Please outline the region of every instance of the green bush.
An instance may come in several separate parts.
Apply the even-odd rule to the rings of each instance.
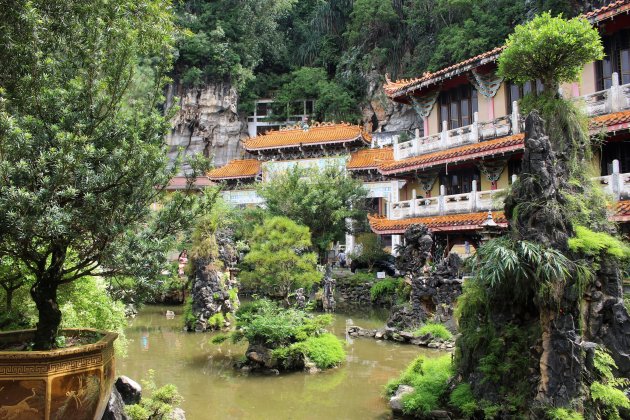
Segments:
[[[149,370],[147,379],[140,381],[142,382],[144,394],[150,393],[150,397],[142,397],[140,403],[132,405],[125,406],[125,411],[128,417],[132,420],[167,420],[172,412],[184,399],[179,394],[176,386],[172,384],[168,384],[158,388],[154,380],[154,370]]]
[[[549,420],[582,420],[584,419],[583,415],[573,410],[562,408],[553,408],[549,410],[548,409],[547,414]]]
[[[392,297],[396,296],[398,290],[403,288],[404,283],[404,279],[387,278],[374,283],[370,290],[371,300],[374,301],[378,300],[380,298],[384,298],[388,296]]]
[[[325,333],[316,337],[311,337],[302,342],[297,343],[291,346],[299,350],[309,359],[315,363],[318,368],[325,369],[333,367],[338,365],[344,361],[346,356],[343,344],[337,337],[329,333]]]
[[[583,226],[575,226],[575,237],[569,239],[568,243],[570,250],[594,257],[599,256],[600,252],[604,251],[610,256],[622,259],[630,257],[630,246],[622,241],[604,232],[595,232]]]
[[[453,373],[453,369],[450,354],[436,358],[427,358],[420,356],[412,362],[398,379],[389,382],[386,386],[386,391],[389,396],[393,395],[400,385],[408,385],[414,387],[414,392],[405,395],[402,400],[403,404],[403,412],[408,415],[423,415],[439,407],[439,403],[444,397],[447,392],[448,382]]]
[[[183,318],[185,327],[189,330],[193,330],[197,319],[194,315],[192,309],[192,297],[189,296],[186,300],[184,305]]]
[[[460,412],[469,417],[471,417],[479,407],[472,393],[471,385],[467,383],[460,383],[452,392],[450,396],[450,404],[457,408]]]
[[[436,323],[427,323],[419,329],[413,334],[417,336],[422,336],[429,333],[435,337],[440,338],[444,340],[448,340],[452,339],[453,335],[444,325]]]

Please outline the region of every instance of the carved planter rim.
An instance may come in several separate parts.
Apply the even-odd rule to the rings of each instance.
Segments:
[[[64,358],[74,355],[81,355],[93,352],[99,352],[113,345],[114,340],[119,336],[114,332],[88,328],[68,328],[59,331],[63,333],[69,333],[88,332],[101,334],[103,335],[97,342],[93,343],[70,347],[50,350],[26,351],[28,350],[16,351],[8,351],[0,350],[0,361],[25,359],[29,360],[38,359],[43,359],[50,360],[60,358]],[[17,330],[4,332],[0,332],[0,342],[5,342],[9,340],[25,341],[34,335],[36,329],[27,329],[23,330]]]

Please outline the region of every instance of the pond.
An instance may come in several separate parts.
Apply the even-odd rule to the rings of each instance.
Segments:
[[[185,400],[182,405],[188,420],[207,419],[383,419],[391,417],[388,406],[381,396],[383,387],[389,379],[394,378],[418,355],[439,356],[441,352],[367,338],[350,338],[345,334],[346,325],[354,324],[366,328],[377,328],[383,326],[383,314],[335,314],[331,332],[346,340],[347,360],[338,368],[316,374],[299,372],[274,376],[259,376],[243,374],[232,367],[233,362],[244,354],[247,344],[233,345],[227,342],[219,345],[210,343],[211,333],[187,333],[182,330],[182,307],[145,306],[127,328],[127,335],[130,341],[127,358],[118,360],[117,373],[138,380],[145,377],[149,368],[154,370],[157,385],[174,383]],[[166,319],[165,310],[175,310],[175,319]]]

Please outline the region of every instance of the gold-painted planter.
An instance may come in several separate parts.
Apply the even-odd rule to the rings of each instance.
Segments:
[[[117,337],[116,333],[106,332],[89,329],[67,329],[62,332],[68,336],[77,331],[89,331],[104,334],[98,342],[86,345],[48,351],[0,351],[0,420],[87,420],[91,419],[100,420],[106,407],[115,377],[115,363],[113,343]],[[0,343],[20,341],[27,342],[32,340],[34,329],[0,333]]]

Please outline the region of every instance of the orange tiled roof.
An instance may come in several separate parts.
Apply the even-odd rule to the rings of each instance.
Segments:
[[[630,111],[623,111],[610,114],[600,116],[592,118],[589,123],[589,128],[596,131],[597,130],[606,127],[608,131],[613,131],[624,128],[630,128]]]
[[[426,72],[420,78],[398,80],[393,83],[386,75],[386,83],[384,86],[385,93],[392,98],[400,96],[411,90],[415,90],[429,85],[435,83],[437,78],[441,76],[446,76],[451,77],[464,72],[480,65],[496,61],[503,50],[506,46],[501,46],[465,60],[432,73]]]
[[[619,222],[630,222],[630,200],[623,200],[615,203],[615,212],[611,219],[611,220]]]
[[[452,77],[462,73],[470,69],[487,63],[496,61],[503,50],[506,46],[501,46],[496,48],[434,72],[433,73],[427,72],[420,77],[411,79],[404,79],[393,82],[386,76],[386,83],[384,86],[385,93],[392,98],[402,96],[410,91],[419,89],[435,83],[440,76]],[[594,24],[613,17],[622,13],[630,11],[630,0],[619,0],[599,9],[594,10],[583,15],[587,19]]]
[[[360,170],[375,169],[382,164],[393,160],[393,147],[388,147],[386,148],[377,148],[360,150],[351,154],[351,157],[347,165],[347,169],[352,170]]]
[[[630,0],[618,0],[600,8],[587,13],[582,15],[593,23],[596,23],[601,21],[612,17],[627,11],[630,9]]]
[[[394,161],[388,162],[379,166],[379,170],[382,174],[387,175],[410,170],[424,169],[446,163],[450,163],[475,159],[496,154],[512,152],[524,149],[524,134],[518,134],[497,139],[454,148],[426,154],[398,161]]]
[[[392,220],[387,218],[370,216],[368,218],[372,231],[379,234],[396,234],[403,233],[411,224],[424,224],[432,231],[473,230],[480,229],[479,225],[487,219],[488,212],[478,212],[476,213],[468,213],[426,217],[420,217],[397,220]],[[494,221],[501,226],[507,226],[507,220],[502,211],[492,212]]]
[[[371,137],[362,127],[345,123],[335,124],[324,123],[320,124],[315,123],[307,130],[295,127],[291,127],[287,129],[271,131],[263,135],[246,140],[244,144],[245,149],[249,151],[254,150],[275,149],[305,145],[317,145],[322,144],[350,142],[360,140],[367,144],[370,144]]]
[[[212,180],[237,179],[240,178],[254,178],[261,170],[261,162],[255,159],[246,159],[244,160],[232,160],[222,167],[216,168],[208,172],[208,178]]]

